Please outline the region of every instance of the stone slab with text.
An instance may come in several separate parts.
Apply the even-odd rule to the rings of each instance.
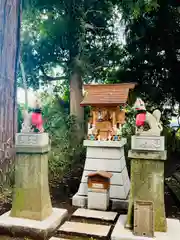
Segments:
[[[163,151],[165,150],[164,146],[165,146],[164,140],[164,136],[135,136],[135,135],[131,137],[131,148],[132,150],[151,151]]]
[[[24,152],[44,152],[48,152],[50,147],[49,142],[49,137],[47,133],[37,133],[39,134],[33,133],[17,133],[16,136],[16,151],[17,153]]]

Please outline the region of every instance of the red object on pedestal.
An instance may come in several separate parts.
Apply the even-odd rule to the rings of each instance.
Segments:
[[[36,128],[37,129],[41,132],[43,129],[43,123],[42,114],[40,113],[33,112],[32,115],[32,126],[33,124]]]
[[[136,120],[136,126],[139,127],[144,126],[145,121],[146,117],[146,113],[139,113],[138,115],[137,113]]]

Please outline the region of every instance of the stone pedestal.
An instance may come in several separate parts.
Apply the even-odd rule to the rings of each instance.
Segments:
[[[22,133],[16,135],[16,152],[15,175],[15,183],[13,199],[11,214],[9,214],[13,217],[24,218],[38,220],[43,220],[51,215],[52,211],[51,199],[50,199],[48,179],[48,160],[49,142],[48,133],[36,134],[20,134]]]
[[[167,225],[165,213],[164,196],[164,160],[166,160],[166,152],[164,149],[164,137],[132,136],[132,150],[129,151],[128,157],[131,158],[131,184],[128,213],[126,225],[127,228],[133,228],[133,206],[135,200],[152,201],[154,205],[154,224],[155,232],[167,232]]]
[[[110,199],[112,202],[112,208],[115,209],[116,207],[121,208],[127,208],[128,202],[128,197],[130,186],[130,182],[127,170],[125,158],[124,153],[124,146],[126,143],[126,139],[122,139],[121,141],[95,141],[85,140],[83,145],[87,147],[86,159],[84,167],[83,175],[81,181],[78,192],[73,197],[72,201],[73,205],[79,207],[83,207],[87,206],[87,196],[88,192],[87,179],[87,174],[101,170],[106,171],[112,173],[113,175],[111,179],[110,192]]]
[[[12,208],[10,212],[4,215],[0,216],[0,230],[7,232],[11,229],[15,232],[27,233],[28,232],[30,236],[34,234],[38,236],[43,238],[47,235],[49,231],[53,231],[63,220],[67,215],[67,210],[61,209],[53,209],[52,207],[49,190],[48,177],[48,153],[50,148],[49,143],[49,138],[47,133],[18,133],[16,136],[16,152],[15,175],[15,184],[14,188],[13,197]]]
[[[137,236],[133,235],[133,232],[129,229],[124,228],[127,218],[127,215],[120,215],[120,216],[117,221],[111,235],[111,240],[179,240],[180,232],[180,221],[177,219],[167,219],[167,232],[155,232],[153,239],[152,237]]]

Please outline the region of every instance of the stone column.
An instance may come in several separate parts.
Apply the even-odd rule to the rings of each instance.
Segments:
[[[15,183],[13,199],[12,205],[12,209],[10,215],[11,217],[24,218],[41,221],[49,217],[52,213],[52,208],[49,190],[48,179],[48,153],[50,148],[49,143],[49,138],[47,133],[18,133],[16,136],[16,151],[15,176]]]
[[[134,201],[139,200],[152,201],[154,204],[154,224],[156,232],[167,232],[167,225],[165,213],[164,196],[164,160],[166,160],[166,152],[164,149],[164,137],[159,137],[137,136],[132,136],[132,150],[130,150],[128,155],[131,160],[131,183],[129,203],[127,222],[125,227],[129,228],[133,228],[133,211]]]

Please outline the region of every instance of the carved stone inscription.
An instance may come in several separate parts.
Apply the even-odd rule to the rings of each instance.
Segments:
[[[158,139],[150,139],[152,140],[147,140],[140,142],[139,143],[139,147],[143,148],[144,149],[148,149],[146,148],[150,149],[148,148],[155,149],[159,149],[161,145],[160,144],[160,140]]]
[[[145,150],[160,151],[164,151],[164,137],[139,137],[133,136],[132,139],[132,150]]]
[[[15,144],[22,145],[36,145],[38,142],[37,135],[33,134],[35,135],[31,134],[33,135],[19,135],[17,138],[17,143]]]

